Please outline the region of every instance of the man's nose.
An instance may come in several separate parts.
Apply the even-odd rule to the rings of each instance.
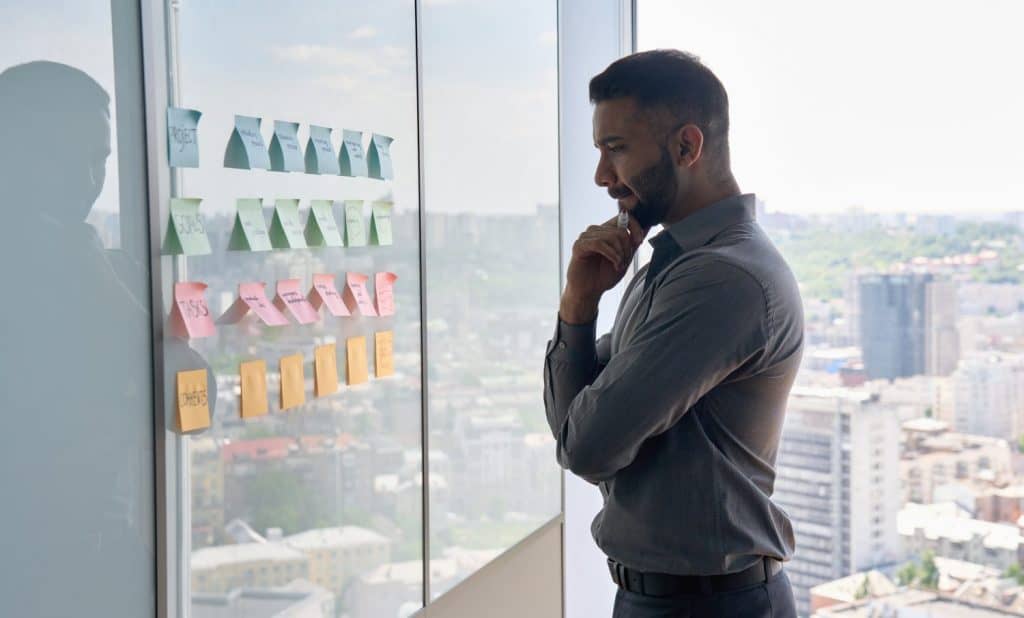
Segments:
[[[594,180],[597,185],[603,187],[610,187],[617,184],[617,177],[613,168],[603,153],[598,162],[595,172]]]

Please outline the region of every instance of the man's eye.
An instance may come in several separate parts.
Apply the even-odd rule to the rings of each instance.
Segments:
[[[623,151],[625,147],[623,146],[613,146],[609,147],[609,152],[617,153]]]

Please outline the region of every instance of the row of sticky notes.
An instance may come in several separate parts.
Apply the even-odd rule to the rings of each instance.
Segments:
[[[207,369],[177,372],[177,404],[179,429],[185,432],[210,427]],[[269,411],[266,361],[254,360],[240,363],[240,417],[251,418],[266,415]],[[279,361],[280,389],[280,409],[285,410],[302,405],[306,401],[304,363],[302,353],[282,357]],[[339,389],[336,345],[332,343],[318,346],[314,350],[314,396],[321,397],[336,393]],[[359,385],[369,381],[366,338],[361,336],[346,339],[346,381],[348,385]],[[375,332],[375,377],[380,378],[394,376],[393,331]]]
[[[206,284],[201,282],[179,282],[174,284],[173,301],[170,318],[170,333],[184,339],[208,337],[215,333],[215,324],[236,324],[252,311],[267,326],[282,326],[289,323],[288,315],[299,324],[306,325],[320,320],[321,315],[319,310],[323,307],[335,317],[349,317],[354,310],[367,317],[391,316],[395,314],[394,284],[398,276],[390,272],[381,272],[374,275],[375,290],[372,296],[367,288],[368,275],[358,273],[347,273],[345,289],[340,294],[336,287],[333,274],[313,274],[313,284],[308,293],[304,293],[299,279],[280,279],[276,285],[276,294],[272,301],[267,299],[264,282],[243,282],[238,285],[238,297],[215,322],[205,299]]]
[[[340,150],[335,153],[331,137],[333,128],[310,125],[304,155],[301,148],[298,133],[300,125],[294,122],[274,121],[274,129],[269,148],[265,144],[261,129],[262,118],[237,115],[224,157],[224,167],[243,169],[266,169],[283,172],[297,172],[383,179],[393,179],[393,166],[390,151],[393,138],[375,133],[371,134],[368,151],[363,149],[363,132],[343,129]],[[202,114],[197,109],[167,108],[169,164],[173,167],[199,167],[198,124]]]
[[[229,250],[242,251],[264,251],[274,249],[297,249],[313,247],[359,247],[369,245],[393,245],[392,218],[393,203],[385,201],[372,202],[368,237],[363,210],[363,202],[359,200],[344,200],[344,237],[334,216],[332,200],[311,200],[309,213],[304,225],[301,220],[298,199],[276,199],[269,230],[264,216],[262,198],[237,199],[236,210],[228,245]],[[174,198],[170,201],[168,226],[163,245],[163,253],[169,255],[206,255],[212,251],[204,222],[199,210],[202,200],[195,198]]]

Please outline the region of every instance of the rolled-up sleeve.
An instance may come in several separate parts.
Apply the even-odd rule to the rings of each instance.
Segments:
[[[764,349],[769,334],[770,318],[762,285],[741,268],[724,261],[699,260],[671,271],[654,294],[648,317],[628,336],[600,372],[593,325],[572,326],[560,323],[548,348],[545,367],[545,401],[548,420],[557,443],[557,459],[562,466],[593,483],[609,479],[632,462],[643,443],[674,425],[698,400]]]

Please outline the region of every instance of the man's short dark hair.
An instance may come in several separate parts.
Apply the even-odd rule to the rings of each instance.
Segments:
[[[729,122],[727,93],[719,79],[695,55],[678,50],[662,49],[636,53],[617,60],[590,81],[589,88],[590,99],[593,104],[620,98],[632,97],[643,111],[668,111],[678,122],[695,124],[704,133],[706,154],[714,163],[712,167],[720,172],[729,170],[728,136]]]

